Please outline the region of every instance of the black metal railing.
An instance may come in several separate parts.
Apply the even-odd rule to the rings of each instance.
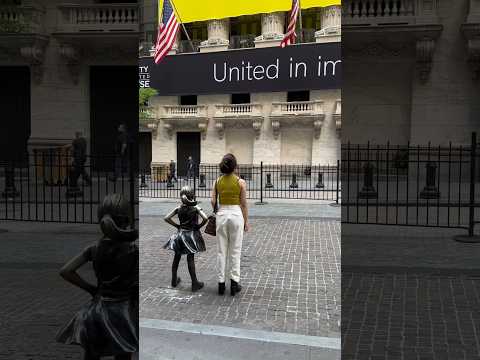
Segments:
[[[342,223],[436,227],[467,229],[472,237],[475,224],[479,221],[474,210],[480,206],[480,195],[476,190],[478,160],[476,134],[472,134],[471,144],[464,146],[450,144],[446,146],[394,145],[346,144],[342,146]]]
[[[296,199],[329,200],[339,203],[341,195],[340,189],[339,162],[335,166],[307,165],[269,165],[261,164],[239,165],[238,175],[246,181],[248,191],[246,196],[250,199],[259,199],[262,203],[264,199]],[[198,198],[209,198],[216,179],[221,175],[218,165],[210,164],[199,164],[187,175],[178,177],[171,174],[169,163],[157,164],[149,171],[140,172],[140,197],[155,198],[176,198],[182,186],[188,185],[194,188]]]
[[[116,193],[121,193],[130,201],[132,216],[136,217],[136,207],[138,203],[138,191],[136,163],[131,155],[129,160],[119,160],[112,156],[88,156],[83,166],[78,166],[71,156],[58,149],[48,149],[39,151],[35,151],[27,156],[27,160],[18,161],[9,159],[0,161],[0,220],[14,220],[48,222],[77,223],[98,223],[97,212],[99,206],[107,194]]]

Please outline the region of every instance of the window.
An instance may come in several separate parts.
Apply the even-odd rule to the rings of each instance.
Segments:
[[[197,95],[182,95],[184,96],[180,96],[179,99],[180,105],[197,105]]]
[[[250,93],[241,93],[239,94],[232,94],[231,97],[231,104],[243,104],[250,103]]]
[[[310,92],[308,91],[295,91],[291,92],[288,92],[287,95],[287,102],[307,101],[310,101]]]

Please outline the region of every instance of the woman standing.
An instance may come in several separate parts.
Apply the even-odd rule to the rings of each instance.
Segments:
[[[219,295],[223,295],[225,291],[225,281],[228,277],[231,282],[231,294],[232,296],[241,291],[240,280],[240,263],[243,234],[249,230],[248,217],[248,211],[246,197],[246,183],[235,174],[237,167],[237,162],[234,154],[226,154],[223,158],[219,166],[220,170],[223,175],[218,178],[212,191],[212,205],[214,209],[217,202],[217,194],[219,208],[216,215],[217,253],[217,259],[218,281],[219,282],[218,291]],[[225,269],[228,262],[229,268]]]

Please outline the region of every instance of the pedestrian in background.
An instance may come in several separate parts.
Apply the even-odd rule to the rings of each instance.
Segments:
[[[170,180],[173,181],[177,182],[178,181],[176,175],[176,165],[174,161],[175,160],[171,160],[170,165]]]
[[[128,133],[126,124],[123,123],[118,126],[118,133],[115,145],[115,156],[114,175],[109,179],[112,181],[116,181],[117,178],[122,176],[124,172],[128,171],[128,167],[130,146],[130,141]]]
[[[192,156],[189,156],[187,160],[187,180],[188,180],[194,176],[194,164]]]
[[[246,182],[239,178],[235,172],[237,171],[237,160],[233,154],[226,154],[223,158],[219,166],[222,174],[216,181],[211,196],[212,206],[215,212],[215,206],[218,197],[218,209],[216,216],[217,256],[218,286],[218,291],[219,295],[223,295],[225,291],[225,282],[228,277],[231,285],[230,290],[232,296],[241,291],[240,278],[240,262],[244,232],[249,231]]]
[[[77,187],[79,177],[82,176],[82,179],[89,187],[92,183],[89,175],[85,169],[85,164],[87,160],[87,142],[83,135],[81,131],[76,131],[74,141],[73,139],[71,148],[72,162],[71,171],[74,171],[69,177],[70,181],[69,185],[72,187]]]
[[[65,280],[89,293],[93,298],[58,332],[57,341],[66,344],[72,344],[81,345],[85,352],[84,360],[98,360],[106,356],[114,356],[114,360],[130,360],[132,355],[138,351],[138,288],[139,284],[138,261],[138,246],[134,243],[138,236],[138,231],[132,228],[133,221],[130,215],[130,207],[128,201],[120,194],[106,195],[99,210],[98,216],[103,236],[97,243],[90,246],[72,259],[61,269],[60,274]],[[97,284],[91,284],[80,276],[76,271],[88,262],[92,262]]]

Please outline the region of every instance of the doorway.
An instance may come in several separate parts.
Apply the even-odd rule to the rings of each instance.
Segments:
[[[152,132],[139,132],[139,168],[140,172],[148,174],[150,173],[150,167],[152,159]]]
[[[201,160],[200,154],[201,150],[201,138],[200,132],[177,132],[177,172],[178,176],[186,176],[187,172],[187,160],[189,156],[191,156],[195,164],[199,164]]]
[[[30,67],[22,66],[8,67],[0,67],[0,79],[2,79],[0,87],[0,108],[2,112],[2,121],[0,121],[0,160],[11,160],[26,166],[28,158],[28,153],[27,146],[31,131],[30,87]]]
[[[122,123],[126,124],[130,140],[133,159],[138,159],[138,68],[134,66],[90,66],[90,116],[91,138],[91,154],[98,159],[94,163],[95,170],[112,171],[114,163],[112,159],[115,154],[115,144],[118,134],[118,126]]]

